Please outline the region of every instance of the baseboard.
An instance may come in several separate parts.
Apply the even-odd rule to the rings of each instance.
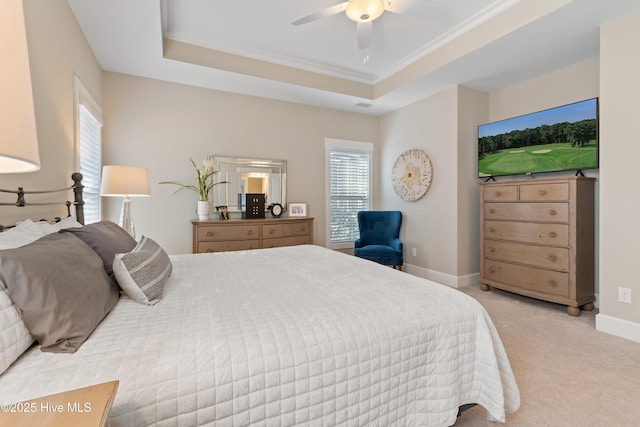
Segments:
[[[458,289],[467,286],[480,284],[480,275],[477,273],[461,276],[455,276],[417,266],[405,263],[403,266],[403,271],[416,276],[424,278]]]
[[[596,314],[596,330],[614,335],[637,342],[640,342],[640,324],[602,314]]]

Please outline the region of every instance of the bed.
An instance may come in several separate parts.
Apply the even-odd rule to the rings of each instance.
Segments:
[[[475,403],[485,408],[489,419],[500,421],[520,406],[519,393],[508,359],[491,319],[476,300],[451,288],[358,258],[312,245],[257,250],[167,256],[171,268],[159,295],[131,296],[124,292],[73,352],[45,352],[36,341],[0,374],[0,402],[14,402],[112,380],[121,382],[108,420],[111,426],[179,425],[184,426],[453,426],[461,406]],[[65,230],[51,234],[49,246],[68,243],[56,240]],[[74,227],[77,234],[91,225]],[[9,250],[0,250],[0,263],[6,255]],[[35,242],[21,247],[27,251]]]

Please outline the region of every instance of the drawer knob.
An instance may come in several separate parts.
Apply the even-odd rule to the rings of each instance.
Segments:
[[[539,193],[539,195],[543,196],[547,194],[546,190],[540,190]]]
[[[495,194],[496,198],[497,197],[501,196],[501,192],[500,191],[496,191]]]
[[[275,232],[275,231],[272,227],[269,231],[269,234],[274,234]]]
[[[490,228],[489,226],[488,231],[492,233],[495,232],[495,228],[491,227]]]
[[[549,235],[549,237],[553,238],[557,237],[557,233],[555,232],[550,232]]]
[[[253,233],[253,231],[252,230],[248,230],[247,234],[250,235],[254,234]]]
[[[487,211],[492,214],[495,213],[495,209],[491,208]]]
[[[494,247],[490,247],[489,246],[488,251],[491,253],[495,252],[495,248]]]
[[[549,212],[550,216],[555,216],[557,214],[556,210],[552,209]]]
[[[207,230],[206,235],[210,237],[213,236],[213,232],[212,231],[208,231]]]
[[[495,273],[496,270],[495,267],[490,267],[489,270],[490,273]]]
[[[555,287],[557,286],[557,282],[555,280],[551,280],[548,282],[551,287]]]
[[[557,259],[558,258],[554,255],[550,255],[548,258],[551,262],[555,262]]]

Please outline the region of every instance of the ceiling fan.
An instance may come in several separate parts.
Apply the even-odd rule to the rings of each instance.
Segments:
[[[356,22],[357,38],[358,49],[367,49],[371,43],[372,27],[373,21],[378,18],[386,11],[401,14],[405,12],[408,8],[418,0],[349,0],[334,5],[303,17],[292,22],[292,24],[296,26],[308,23],[343,12],[344,12],[349,19]]]

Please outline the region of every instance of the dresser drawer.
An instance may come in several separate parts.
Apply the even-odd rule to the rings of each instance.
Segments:
[[[518,200],[518,185],[506,185],[504,186],[492,186],[483,188],[483,197],[485,201],[514,201]]]
[[[299,223],[271,224],[266,224],[262,226],[263,236],[264,239],[277,238],[281,237],[296,236],[308,236],[310,232],[309,222],[301,222]]]
[[[244,239],[260,239],[260,225],[247,225],[237,226],[233,226],[228,226],[224,227],[218,226],[213,226],[209,227],[205,226],[198,227],[197,236],[198,242],[209,241],[243,240]]]
[[[569,248],[561,248],[531,245],[516,243],[488,240],[485,240],[484,245],[484,257],[504,261],[508,261],[535,266],[548,268],[561,271],[569,271]]]
[[[310,240],[308,236],[296,236],[292,237],[288,237],[268,239],[263,239],[263,248],[270,248],[288,246],[293,246],[297,245],[310,244]]]
[[[529,223],[490,221],[485,221],[484,226],[484,237],[492,239],[505,240],[521,242],[544,244],[560,246],[568,246],[569,240],[569,226],[565,224],[551,224]]]
[[[569,183],[543,183],[541,184],[528,184],[520,185],[520,201],[564,201],[569,199]]]
[[[569,273],[553,271],[489,260],[484,260],[484,276],[489,280],[512,285],[525,289],[565,297],[569,297]]]
[[[232,251],[256,249],[260,249],[260,240],[230,240],[228,241],[222,241],[218,242],[208,241],[202,241],[198,242],[197,253],[219,252],[226,251]]]
[[[484,215],[486,219],[496,220],[497,219],[537,221],[568,222],[569,216],[568,203],[486,203],[484,206]]]

